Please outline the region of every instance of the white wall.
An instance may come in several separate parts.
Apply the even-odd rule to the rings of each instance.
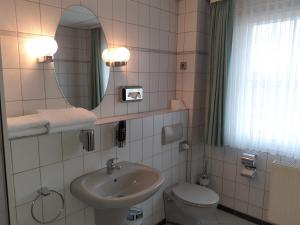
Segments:
[[[7,136],[5,131],[6,123],[6,119],[5,121],[6,116],[5,111],[4,97],[3,84],[3,76],[1,68],[0,69],[0,117],[1,115],[0,122],[0,194],[0,203],[1,201],[0,208],[0,225],[4,225],[8,224],[9,218],[8,212],[7,197],[6,184],[5,180],[6,176],[5,159],[4,150],[6,146],[8,149],[8,141],[6,141]],[[0,60],[0,66],[2,63],[0,58]],[[1,50],[1,45],[0,48]]]
[[[37,194],[36,191],[42,186],[47,186],[60,192],[65,196],[65,209],[64,214],[59,221],[52,224],[81,225],[94,225],[93,210],[71,195],[69,186],[71,181],[75,178],[83,174],[100,168],[104,168],[106,161],[110,158],[118,157],[122,161],[140,162],[158,169],[166,179],[161,190],[152,197],[139,205],[144,211],[145,225],[152,225],[161,221],[164,217],[162,194],[165,187],[180,181],[184,181],[186,177],[186,152],[179,153],[178,148],[179,141],[174,143],[163,146],[161,144],[161,134],[162,126],[181,122],[184,126],[184,136],[183,141],[187,136],[187,119],[188,115],[186,111],[180,111],[171,113],[149,116],[142,119],[136,119],[127,121],[127,142],[125,148],[120,148],[114,147],[115,143],[114,137],[115,131],[115,124],[108,124],[94,127],[95,131],[96,151],[90,152],[83,151],[78,136],[80,131],[75,131],[18,139],[10,142],[12,156],[13,172],[11,176],[14,182],[15,201],[9,203],[14,206],[17,214],[16,219],[18,225],[33,225],[38,224],[31,218],[30,211],[31,202]],[[58,199],[52,196],[45,199],[41,205],[37,204],[36,216],[46,220],[52,217],[60,206]]]
[[[211,180],[211,187],[221,195],[221,204],[241,212],[263,220],[268,221],[267,215],[268,211],[268,200],[270,187],[271,165],[274,160],[286,162],[290,162],[299,164],[300,163],[299,159],[287,157],[287,156],[274,155],[264,152],[258,152],[254,150],[243,150],[226,147],[227,148],[215,148],[207,146],[207,156],[209,160],[209,168]],[[241,154],[244,152],[257,154],[258,158],[257,167],[257,175],[252,179],[245,178],[240,175],[243,167],[241,163]]]
[[[119,68],[111,72],[107,94],[101,104],[95,111],[98,117],[106,117],[168,108],[170,99],[175,98],[176,80],[176,54],[177,10],[178,4],[176,0],[64,0],[0,0],[0,36],[3,67],[6,108],[8,116],[15,116],[33,113],[36,109],[49,108],[61,108],[67,105],[56,83],[54,64],[39,64],[26,48],[29,40],[44,35],[54,37],[57,25],[65,8],[72,5],[82,5],[88,8],[97,15],[102,26],[110,46],[127,46],[131,52],[131,59],[126,67]],[[92,210],[71,196],[69,189],[69,182],[74,178],[82,174],[95,169],[104,167],[107,159],[117,155],[120,159],[140,162],[160,169],[167,179],[164,187],[177,181],[185,179],[185,153],[178,153],[178,143],[162,147],[160,143],[160,129],[162,125],[174,123],[180,121],[187,125],[187,113],[179,112],[129,121],[128,142],[125,149],[119,150],[104,140],[112,140],[113,131],[112,124],[95,127],[96,135],[97,151],[89,153],[82,152],[82,147],[78,141],[78,132],[69,132],[15,140],[10,142],[10,148],[6,149],[9,161],[13,168],[8,177],[13,180],[9,189],[12,196],[10,203],[11,209],[16,209],[16,214],[12,213],[13,224],[24,225],[37,224],[31,219],[29,208],[31,202],[36,195],[35,191],[42,185],[47,185],[62,192],[66,199],[65,214],[57,224],[88,225],[93,224]],[[146,217],[145,224],[154,224],[164,218],[161,191],[142,205]],[[118,92],[119,85],[142,85],[145,91],[144,100],[138,103],[120,103]],[[46,219],[52,215],[56,203],[53,199],[43,202],[38,213]],[[188,134],[185,128],[185,139]]]
[[[189,180],[195,183],[199,175],[202,171],[202,166],[204,150],[204,133],[205,115],[207,82],[209,74],[209,18],[210,18],[208,1],[204,0],[197,1],[195,0],[186,0],[184,1],[179,1],[178,16],[177,52],[177,70],[176,93],[176,97],[183,100],[189,111],[188,141],[191,145],[191,149],[189,153],[189,173],[188,180]],[[187,70],[180,70],[180,62],[187,62]]]
[[[104,117],[169,108],[169,99],[175,98],[176,78],[176,43],[177,21],[177,0],[153,0],[149,1],[141,0],[52,0],[31,1],[21,0],[0,0],[0,34],[2,49],[7,113],[11,116],[29,114],[40,108],[57,108],[66,107],[66,103],[62,97],[55,80],[55,73],[53,64],[37,64],[35,58],[30,56],[26,48],[27,42],[34,37],[42,35],[54,36],[58,24],[64,9],[71,5],[82,5],[89,8],[99,19],[110,46],[125,46],[131,49],[131,59],[127,66],[111,72],[107,94],[100,106],[95,111],[99,117]],[[119,103],[118,87],[122,85],[136,85],[141,84],[145,89],[144,101],[137,103]]]

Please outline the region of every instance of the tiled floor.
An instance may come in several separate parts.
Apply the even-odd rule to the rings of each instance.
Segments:
[[[220,210],[218,210],[216,216],[214,220],[206,221],[202,221],[197,225],[255,225],[255,224],[248,221],[242,219],[233,215]],[[165,224],[168,225],[173,225],[171,224]]]

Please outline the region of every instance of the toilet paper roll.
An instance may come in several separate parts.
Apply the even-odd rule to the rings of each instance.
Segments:
[[[244,168],[241,173],[241,176],[248,177],[249,178],[253,178],[254,177],[256,173],[256,169]]]

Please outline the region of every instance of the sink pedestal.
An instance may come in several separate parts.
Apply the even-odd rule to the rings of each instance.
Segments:
[[[110,209],[95,209],[95,225],[123,225],[125,224],[125,220],[127,216],[129,208],[114,209],[112,208]]]

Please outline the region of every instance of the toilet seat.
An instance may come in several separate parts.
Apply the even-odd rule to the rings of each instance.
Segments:
[[[217,193],[205,187],[198,185],[186,183],[181,183],[183,184],[176,185],[172,190],[173,194],[178,198],[188,204],[195,205],[199,207],[212,207],[216,205],[219,201],[219,197]]]

